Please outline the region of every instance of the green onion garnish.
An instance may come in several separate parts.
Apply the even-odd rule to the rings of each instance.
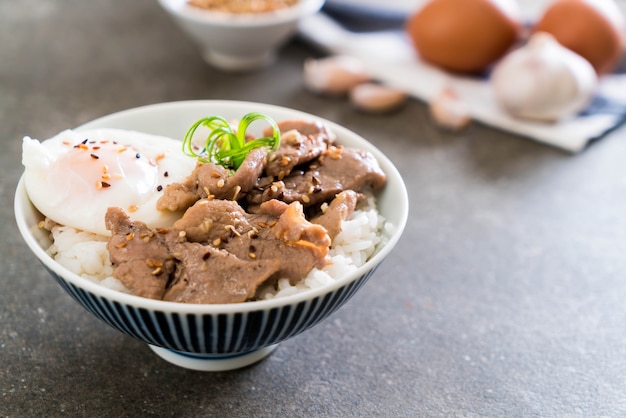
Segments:
[[[276,122],[269,117],[259,113],[254,112],[246,114],[240,121],[237,130],[233,131],[229,123],[223,117],[215,116],[203,118],[194,123],[187,132],[183,140],[183,151],[187,155],[198,158],[200,162],[217,164],[229,169],[236,170],[242,164],[249,152],[256,148],[266,146],[276,151],[280,144],[280,131]],[[246,141],[246,130],[256,120],[263,120],[270,124],[273,130],[272,136],[266,137],[261,137]],[[197,149],[191,141],[196,131],[201,126],[209,127],[210,131],[203,148]]]

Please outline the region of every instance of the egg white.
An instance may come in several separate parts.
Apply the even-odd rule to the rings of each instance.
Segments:
[[[156,203],[168,184],[184,181],[196,166],[196,159],[183,154],[181,142],[174,139],[139,132],[115,129],[99,129],[80,132],[66,130],[51,138],[41,142],[26,136],[23,140],[22,161],[25,168],[24,181],[30,200],[40,212],[57,223],[102,235],[111,235],[104,224],[105,213],[109,207],[119,207],[125,210],[133,220],[142,221],[152,228],[171,226],[181,214],[157,210]]]

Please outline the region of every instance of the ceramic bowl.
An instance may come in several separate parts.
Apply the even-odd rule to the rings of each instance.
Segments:
[[[99,319],[123,333],[147,343],[159,356],[174,364],[195,370],[218,371],[239,368],[253,363],[267,356],[280,342],[295,336],[324,320],[353,296],[366,282],[397,243],[406,224],[408,213],[408,199],[405,184],[393,164],[375,147],[357,134],[336,124],[306,113],[277,106],[247,102],[202,100],[165,103],[130,109],[97,119],[75,129],[119,128],[182,139],[189,126],[202,117],[218,115],[230,120],[235,120],[252,111],[264,113],[278,121],[295,118],[319,120],[328,124],[336,134],[340,144],[369,150],[378,160],[388,179],[387,185],[377,196],[377,208],[393,227],[386,244],[379,247],[373,256],[359,269],[327,286],[313,289],[297,294],[267,300],[233,304],[190,304],[167,302],[139,297],[116,291],[78,276],[57,263],[43,249],[50,244],[49,239],[37,226],[42,216],[31,204],[22,178],[17,187],[15,198],[15,215],[19,230],[30,249],[61,287],[77,302]]]
[[[209,11],[188,5],[186,0],[159,0],[160,6],[173,18],[175,22],[200,48],[203,57],[211,66],[228,71],[244,71],[257,69],[267,66],[274,61],[278,51],[297,31],[300,20],[319,11],[325,0],[300,0],[296,5],[272,12],[240,14]]]

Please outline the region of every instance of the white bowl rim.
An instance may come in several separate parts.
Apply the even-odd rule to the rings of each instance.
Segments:
[[[389,179],[393,179],[399,186],[397,200],[399,207],[398,221],[392,225],[394,229],[386,244],[363,265],[344,277],[336,279],[330,284],[289,295],[265,300],[228,304],[191,304],[150,299],[121,292],[91,281],[72,272],[53,260],[38,243],[29,230],[37,225],[28,225],[23,214],[26,206],[31,204],[24,183],[24,175],[21,176],[17,186],[14,202],[14,210],[18,229],[29,248],[45,266],[75,286],[96,295],[127,305],[149,310],[185,314],[230,314],[272,309],[311,300],[329,293],[356,280],[378,266],[387,256],[399,241],[408,220],[409,202],[406,186],[396,167],[379,149],[355,132],[324,118],[298,110],[276,105],[236,100],[188,100],[153,104],[136,107],[108,114],[76,127],[76,131],[92,129],[92,125],[101,125],[120,117],[139,115],[163,108],[193,108],[205,105],[253,107],[259,112],[268,113],[273,109],[277,111],[288,112],[295,117],[309,118],[326,123],[337,134],[339,144],[342,136],[349,136],[372,153]]]
[[[161,6],[167,11],[178,18],[188,20],[201,24],[205,24],[232,27],[270,26],[293,21],[301,17],[313,14],[320,10],[324,4],[326,0],[299,0],[297,4],[286,8],[264,13],[232,13],[204,10],[188,5],[186,0],[158,0]]]

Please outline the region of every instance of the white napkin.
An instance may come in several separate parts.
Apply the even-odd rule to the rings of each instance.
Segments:
[[[318,13],[300,22],[299,33],[303,38],[330,54],[352,56],[361,60],[375,79],[388,86],[402,89],[418,99],[428,102],[435,98],[445,86],[451,88],[469,108],[472,118],[488,125],[575,153],[583,150],[590,141],[601,137],[621,123],[626,115],[626,75],[606,75],[601,80],[597,96],[587,110],[577,117],[555,123],[528,122],[510,117],[495,103],[490,85],[486,79],[459,76],[450,74],[425,63],[419,59],[405,35],[400,31],[389,31],[357,33],[348,31],[324,13]]]

